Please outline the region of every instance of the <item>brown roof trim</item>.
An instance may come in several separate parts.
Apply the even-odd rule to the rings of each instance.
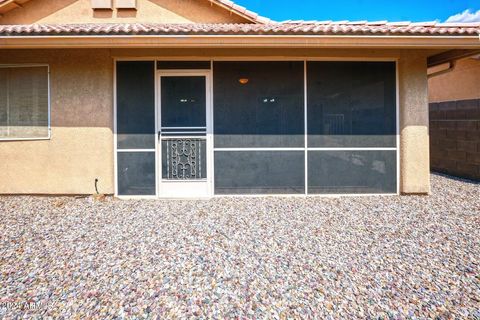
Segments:
[[[426,24],[412,23],[408,24],[378,23],[373,24],[365,22],[355,24],[351,23],[289,23],[251,24],[146,24],[142,23],[126,24],[43,24],[23,25],[0,25],[0,37],[51,36],[147,36],[204,35],[212,36],[217,35],[246,36],[286,36],[351,36],[386,37],[390,36],[401,37],[411,36],[434,37],[444,36],[453,37],[469,36],[478,38],[480,45],[480,23],[452,24]]]
[[[475,50],[461,49],[457,49],[455,50],[451,50],[432,56],[428,58],[428,67],[432,67],[450,62],[454,62],[458,60],[476,56],[480,53],[480,49]]]

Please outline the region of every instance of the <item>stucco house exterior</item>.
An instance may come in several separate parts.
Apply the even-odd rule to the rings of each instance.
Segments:
[[[476,52],[468,52],[466,57],[430,69],[429,86],[431,169],[436,171],[476,180],[480,180],[480,49]]]
[[[457,52],[480,49],[480,24],[299,21],[274,22],[226,0],[2,0],[0,7],[0,194],[90,194],[98,192],[124,197],[207,197],[218,195],[426,194],[430,191],[429,125],[427,68],[455,58]]]

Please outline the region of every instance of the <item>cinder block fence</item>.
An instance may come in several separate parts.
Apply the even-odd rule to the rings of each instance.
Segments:
[[[435,171],[472,179],[480,180],[480,99],[475,99],[471,100],[464,100],[430,103],[430,139],[431,169]]]

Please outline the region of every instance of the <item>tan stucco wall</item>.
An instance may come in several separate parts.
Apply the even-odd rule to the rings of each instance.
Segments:
[[[216,23],[239,23],[248,21],[234,14],[231,14],[226,10],[215,5],[210,5],[208,0],[201,1],[197,0],[137,0],[137,10],[92,10],[90,0],[35,0],[25,3],[23,8],[17,8],[7,13],[4,17],[0,18],[0,24],[21,24],[44,23],[161,23],[187,23],[191,22]]]
[[[0,141],[0,193],[7,194],[19,193],[24,194],[95,194],[94,179],[99,178],[99,191],[103,193],[113,193],[113,135],[112,131],[113,115],[113,63],[107,50],[19,51],[0,51],[0,63],[48,63],[50,67],[51,99],[51,139],[42,141]]]
[[[399,86],[400,92],[399,96],[400,102],[400,171],[401,173],[400,178],[401,192],[406,193],[430,193],[430,187],[429,177],[430,173],[429,136],[428,99],[427,60],[425,52],[410,52],[406,51],[401,54],[399,65]]]
[[[480,59],[467,58],[457,62],[454,70],[453,71],[436,76],[429,79],[429,98],[430,102],[439,102],[457,100],[461,100],[476,99],[480,98]]]
[[[426,62],[427,51],[375,50],[343,50],[293,49],[289,50],[207,49],[188,49],[128,50],[116,49],[112,50],[18,50],[0,51],[0,63],[15,63],[22,62],[49,63],[51,68],[52,118],[52,139],[48,141],[32,141],[0,142],[0,156],[3,160],[0,165],[0,193],[94,194],[94,179],[99,178],[100,193],[113,193],[113,115],[113,57],[147,56],[152,57],[170,56],[199,57],[271,57],[288,59],[292,57],[347,58],[363,59],[368,58],[398,58],[400,103],[401,161],[401,193],[428,193],[430,189],[429,178],[428,124]]]

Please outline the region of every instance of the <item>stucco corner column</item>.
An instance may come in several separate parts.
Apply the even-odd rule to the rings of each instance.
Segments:
[[[402,53],[399,63],[400,133],[400,192],[403,194],[430,194],[430,167],[429,144],[428,88],[427,71],[427,57],[423,52],[413,51],[406,51]]]

